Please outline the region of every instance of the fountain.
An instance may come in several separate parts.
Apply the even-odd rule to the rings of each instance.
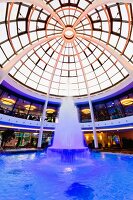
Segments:
[[[88,148],[84,146],[83,134],[81,130],[81,127],[78,119],[78,115],[76,107],[74,104],[73,99],[72,97],[68,96],[69,97],[64,97],[60,110],[59,115],[59,121],[55,129],[54,139],[53,144],[52,146],[48,148],[48,152],[47,153],[48,157],[59,158],[64,162],[72,162],[78,160],[82,160],[86,158],[89,153]]]

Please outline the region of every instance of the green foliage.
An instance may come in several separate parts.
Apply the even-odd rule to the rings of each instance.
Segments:
[[[6,143],[11,141],[11,140],[15,138],[15,133],[13,129],[8,129],[4,131],[3,131],[1,135],[2,137],[1,147],[5,147],[5,145]]]

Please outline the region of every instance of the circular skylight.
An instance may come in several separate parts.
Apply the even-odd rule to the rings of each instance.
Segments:
[[[69,30],[65,30],[65,34],[64,32],[66,39],[70,39],[74,37],[74,33],[73,30],[69,29],[71,30],[67,29]]]
[[[92,94],[97,93],[112,87],[128,77],[129,72],[123,61],[132,65],[133,61],[133,52],[130,50],[133,49],[133,33],[132,22],[133,24],[132,11],[133,8],[131,3],[108,3],[101,5],[98,1],[78,0],[55,0],[43,1],[39,0],[35,1],[30,0],[24,1],[15,1],[11,3],[0,3],[0,32],[2,33],[0,39],[0,62],[2,68],[3,68],[10,64],[11,60],[20,58],[18,62],[13,66],[10,72],[10,76],[22,84],[35,90],[44,93],[50,93],[50,95],[65,96],[69,94],[73,96],[80,96],[85,95],[89,92]]]

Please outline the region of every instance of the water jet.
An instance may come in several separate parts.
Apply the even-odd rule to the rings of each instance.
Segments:
[[[88,147],[85,147],[84,142],[83,135],[79,121],[78,116],[77,110],[75,104],[74,106],[73,98],[69,96],[68,97],[64,97],[59,113],[59,121],[55,129],[54,140],[53,139],[53,144],[50,148],[49,146],[47,154],[50,158],[52,157],[56,159],[59,158],[61,161],[66,162],[71,162],[79,160],[77,159],[83,160],[87,158],[89,153]]]

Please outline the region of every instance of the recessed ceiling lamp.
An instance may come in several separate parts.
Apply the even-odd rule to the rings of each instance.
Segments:
[[[6,105],[11,105],[15,104],[15,100],[8,98],[3,98],[2,97],[1,102]]]
[[[46,113],[51,114],[55,112],[57,110],[50,108],[48,109],[46,109]]]
[[[28,110],[32,111],[36,109],[36,106],[30,105],[26,105],[24,106],[26,110]]]
[[[131,105],[133,105],[133,98],[127,98],[129,99],[125,99],[121,100],[121,104],[126,106]]]
[[[84,109],[83,109],[80,111],[84,114],[90,114],[90,109],[86,108]]]

